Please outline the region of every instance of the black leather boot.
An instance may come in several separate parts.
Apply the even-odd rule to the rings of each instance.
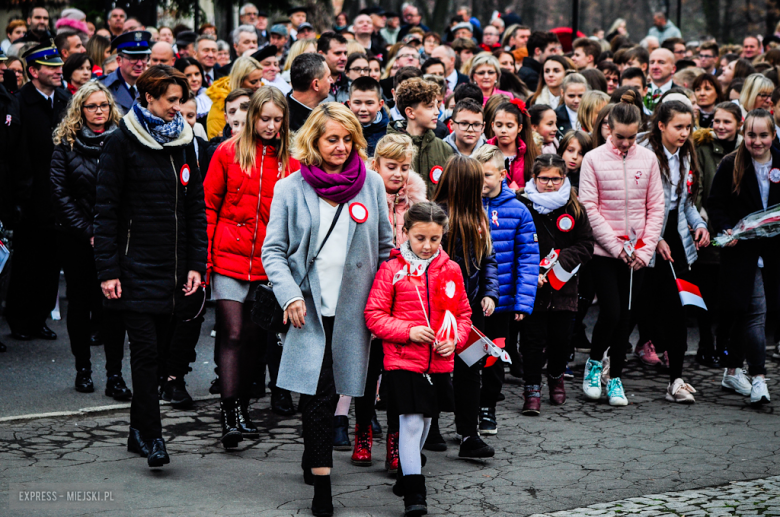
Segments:
[[[423,475],[410,475],[404,477],[404,503],[405,507],[404,516],[421,516],[427,514],[427,509],[425,479]]]
[[[148,458],[150,451],[150,443],[144,440],[141,435],[140,431],[132,427],[130,429],[127,444],[127,451],[138,454],[142,457]]]
[[[94,387],[93,382],[91,377],[91,373],[92,373],[90,368],[82,368],[77,370],[77,373],[75,381],[75,387],[76,391],[84,393],[89,393],[94,392]]]
[[[132,392],[127,386],[121,374],[115,374],[107,377],[105,392],[105,395],[114,398],[115,400],[122,401],[130,400],[132,397]]]
[[[251,420],[249,416],[248,405],[248,399],[244,398],[237,398],[236,402],[237,418],[238,416],[237,425],[238,429],[242,435],[248,438],[259,438],[259,431],[255,424]]]
[[[352,445],[349,438],[349,420],[348,416],[334,416],[334,438],[333,447],[335,450],[350,451],[352,450]]]
[[[330,475],[314,475],[314,495],[311,508],[312,514],[316,517],[329,517],[333,515],[334,510],[332,502],[331,483]]]
[[[149,467],[158,467],[170,463],[170,459],[163,438],[154,438],[151,442],[149,455],[147,461]]]
[[[279,388],[273,387],[271,395],[271,410],[275,413],[282,416],[292,416],[295,412],[295,408],[293,404],[291,395],[289,391]]]
[[[242,435],[238,428],[238,418],[237,399],[222,399],[220,402],[220,420],[222,431],[222,436],[220,440],[225,448],[235,448],[239,442],[243,440]]]

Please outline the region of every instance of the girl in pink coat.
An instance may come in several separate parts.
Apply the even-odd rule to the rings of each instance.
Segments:
[[[635,144],[641,121],[641,113],[635,105],[637,92],[629,89],[612,109],[609,116],[611,135],[605,144],[588,153],[583,159],[580,181],[580,200],[586,209],[596,242],[591,267],[600,306],[598,321],[594,327],[590,358],[586,364],[583,390],[588,398],[598,400],[601,396],[602,359],[606,350],[610,349],[611,369],[607,390],[610,406],[625,406],[628,402],[620,379],[625,361],[626,343],[629,336],[630,307],[636,306],[636,299],[632,300],[629,293],[639,293],[644,273],[643,269],[652,258],[662,230],[665,208],[664,193],[657,158],[653,152]]]

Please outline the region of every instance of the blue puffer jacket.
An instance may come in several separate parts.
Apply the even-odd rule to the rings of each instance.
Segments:
[[[538,245],[534,238],[536,231],[532,216],[528,209],[520,202],[504,180],[500,194],[494,198],[483,198],[483,202],[490,224],[491,236],[498,266],[499,290],[499,301],[496,307],[496,312],[510,312],[529,314],[533,311],[538,281],[540,257]]]

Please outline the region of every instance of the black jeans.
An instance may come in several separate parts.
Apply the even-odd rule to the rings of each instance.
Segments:
[[[521,349],[524,361],[525,385],[540,385],[542,378],[541,374],[546,354],[548,375],[557,378],[564,373],[568,358],[571,333],[576,315],[574,311],[554,311],[538,310],[525,317],[521,330]]]
[[[371,345],[366,383],[364,396],[355,398],[355,410],[356,424],[362,426],[369,425],[375,413],[376,388],[379,377],[382,372],[384,355],[382,341],[381,339],[373,339]],[[398,432],[399,426],[398,413],[397,415],[388,404],[388,411],[387,416],[389,433]]]
[[[14,255],[7,299],[6,318],[13,332],[29,334],[42,328],[56,304],[60,266],[60,257],[56,250],[57,232],[53,227],[39,227],[25,222],[14,230]]]
[[[92,325],[96,324],[100,331],[99,335],[105,350],[107,375],[121,375],[125,332],[121,312],[105,309],[103,305],[104,296],[101,291],[95,265],[93,248],[89,242],[78,240],[60,231],[58,235],[58,248],[66,280],[68,304],[66,318],[71,350],[75,360],[76,369],[91,369],[91,355],[90,342]]]
[[[457,433],[464,437],[476,436],[479,416],[480,398],[481,371],[484,365],[484,360],[479,361],[470,367],[455,353],[453,379],[453,386],[455,405],[455,421]],[[472,324],[484,333],[485,325],[485,320],[480,303],[480,299],[471,306],[472,312]]]
[[[495,408],[496,404],[504,382],[504,362],[499,359],[491,366],[482,370],[482,385],[480,395],[480,403],[481,407]],[[501,338],[505,338],[505,348],[513,346],[517,348],[516,340],[510,339],[512,323],[514,320],[514,312],[510,312],[494,313],[489,317],[484,318],[485,324],[485,333],[488,338],[492,340]],[[514,342],[514,345],[510,345],[510,341]]]
[[[317,389],[315,395],[301,395],[300,403],[302,412],[304,447],[302,465],[304,469],[333,467],[332,455],[334,434],[334,415],[339,397],[336,392],[333,372],[332,341],[334,317],[323,317],[322,320],[326,338],[325,351],[319,377]]]
[[[626,345],[630,332],[629,328],[631,312],[628,307],[629,301],[630,269],[621,259],[599,256],[594,256],[591,263],[593,275],[599,302],[599,314],[598,319],[594,327],[590,358],[596,361],[601,361],[606,348],[610,349],[610,374],[613,379],[621,377],[625,361]],[[638,298],[637,294],[641,289],[646,267],[633,272],[633,297],[632,308],[634,308]]]
[[[766,323],[767,305],[762,268],[757,268],[750,304],[746,312],[730,312],[727,326],[730,330],[727,348],[728,352],[726,366],[728,368],[741,368],[746,358],[749,367],[747,372],[752,376],[766,374],[765,360],[766,354]]]
[[[159,354],[160,376],[166,378],[170,376],[181,378],[191,371],[190,364],[196,360],[196,348],[199,338],[204,317],[202,315],[188,322],[175,318],[173,322],[172,336],[167,343],[161,343],[159,347]]]
[[[141,432],[144,439],[162,438],[161,421],[158,394],[158,345],[169,341],[173,325],[173,317],[169,314],[153,314],[130,311],[123,311],[125,325],[130,343],[132,382],[134,391],[131,406],[130,425]]]

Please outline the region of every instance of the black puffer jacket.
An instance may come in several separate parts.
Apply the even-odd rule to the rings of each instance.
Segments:
[[[66,232],[74,238],[89,241],[93,235],[93,226],[97,171],[99,160],[105,141],[118,127],[110,126],[103,134],[96,134],[84,127],[78,132],[72,146],[64,141],[55,147],[51,163],[52,204],[57,228]]]
[[[207,254],[206,216],[203,189],[192,139],[194,134],[187,123],[178,139],[163,146],[154,141],[136,118],[133,110],[121,120],[120,127],[107,141],[98,169],[94,227],[95,239],[95,257],[99,280],[120,279],[122,291],[120,300],[107,302],[114,308],[147,313],[173,313],[183,297],[182,289],[190,269],[205,274]],[[185,166],[189,168],[189,178],[182,177]]]
[[[17,163],[19,148],[21,123],[19,101],[0,84],[0,223],[11,226],[14,203],[13,195],[14,189],[13,176],[18,167]]]

